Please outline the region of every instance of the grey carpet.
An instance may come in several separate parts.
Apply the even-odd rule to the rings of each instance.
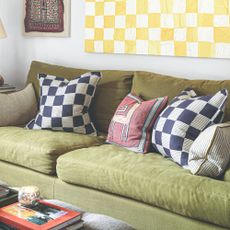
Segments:
[[[56,200],[47,200],[50,202],[54,204],[62,206],[75,211],[82,212],[82,219],[84,222],[84,230],[135,230],[135,229],[126,223],[120,220],[115,219],[111,217],[99,214],[97,214],[85,212],[75,206]]]

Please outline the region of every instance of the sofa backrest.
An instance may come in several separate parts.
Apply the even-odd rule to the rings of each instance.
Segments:
[[[90,110],[91,117],[98,131],[101,132],[107,133],[108,127],[110,122],[117,107],[121,101],[131,90],[132,80],[133,76],[133,72],[128,71],[106,70],[102,71],[103,76],[98,85],[94,99],[92,102],[91,111]],[[43,73],[56,76],[63,77],[69,80],[91,70],[71,68],[55,65],[53,65],[35,61],[33,61],[30,68],[28,75],[27,83],[32,83],[35,89],[36,95],[39,98],[39,81],[37,80],[37,76],[39,73]]]
[[[225,87],[230,92],[230,80],[223,81],[201,80],[191,80],[167,76],[154,73],[137,71],[138,72],[111,70],[102,70],[103,77],[99,83],[92,104],[90,113],[96,127],[99,132],[107,133],[108,127],[114,113],[117,107],[124,97],[131,91],[146,100],[167,95],[171,99],[177,95],[186,88],[191,87],[200,95],[205,95],[212,94]],[[28,75],[27,83],[32,83],[35,89],[36,95],[39,98],[39,82],[37,79],[37,74],[42,73],[63,77],[70,80],[90,70],[84,69],[79,69],[53,65],[35,61],[33,61],[30,68]],[[228,101],[226,109],[225,121],[230,121],[230,100]]]
[[[139,96],[146,100],[149,99],[168,95],[170,100],[177,95],[183,90],[189,87],[194,89],[198,95],[207,95],[215,93],[219,90],[224,88],[228,89],[230,95],[230,80],[221,81],[207,80],[190,80],[167,76],[153,73],[145,72],[137,71],[139,72],[135,72],[135,75],[133,79],[132,92],[136,93]],[[225,121],[230,121],[230,100],[228,100],[225,115]]]

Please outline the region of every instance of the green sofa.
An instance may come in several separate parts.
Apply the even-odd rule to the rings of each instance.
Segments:
[[[213,93],[222,88],[227,88],[230,92],[230,81],[188,80],[144,72],[114,71],[102,71],[103,77],[98,86],[92,105],[91,116],[99,133],[98,137],[60,132],[27,130],[21,127],[0,127],[0,179],[13,186],[38,185],[44,197],[52,199],[57,199],[71,203],[89,211],[106,214],[125,221],[129,223],[138,229],[171,230],[187,230],[230,229],[230,168],[219,180],[192,175],[189,171],[182,168],[173,162],[156,153],[138,154],[117,146],[105,144],[106,133],[111,119],[116,108],[122,99],[131,91],[146,99],[167,95],[170,99],[187,87],[192,87],[201,95]],[[33,83],[37,97],[39,93],[38,82],[36,78],[37,73],[46,73],[64,77],[70,79],[88,70],[62,67],[33,61],[29,72],[27,83]],[[225,120],[230,121],[230,102],[227,103]]]

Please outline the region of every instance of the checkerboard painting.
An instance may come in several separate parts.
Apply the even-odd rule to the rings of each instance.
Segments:
[[[142,54],[153,55],[187,56],[196,57],[230,58],[230,0],[86,0],[85,35],[85,52],[114,53]]]

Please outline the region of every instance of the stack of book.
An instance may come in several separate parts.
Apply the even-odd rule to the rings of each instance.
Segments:
[[[7,93],[16,91],[16,88],[13,86],[8,84],[4,84],[0,86],[0,93]]]
[[[9,193],[10,192],[9,188],[4,187],[6,186],[1,186],[0,184],[0,198],[6,197]]]
[[[18,199],[18,192],[16,190],[8,188],[8,187],[1,185],[0,186],[0,208],[13,203],[17,201]]]
[[[81,213],[77,212],[43,201],[39,201],[37,205],[29,208],[21,206],[19,202],[0,208],[0,229],[15,230],[58,230],[60,229],[75,230],[79,229],[83,227],[83,222],[81,219]]]

